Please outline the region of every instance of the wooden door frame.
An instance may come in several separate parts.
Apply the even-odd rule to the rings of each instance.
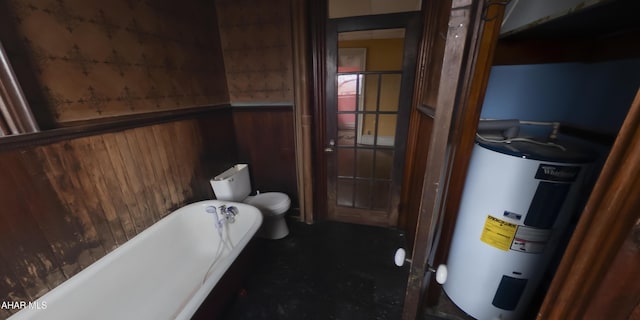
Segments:
[[[433,265],[446,264],[456,222],[460,203],[475,140],[478,124],[480,117],[500,32],[501,24],[505,9],[505,5],[495,5],[487,7],[484,15],[492,19],[485,19],[480,35],[478,52],[476,59],[476,66],[473,72],[468,96],[461,117],[462,124],[456,132],[458,145],[455,149],[452,166],[453,170],[450,179],[444,207],[444,214],[440,228],[440,236],[433,261]],[[426,295],[426,305],[437,305],[441,294],[441,290],[435,279],[431,279]]]
[[[313,206],[314,202],[313,195],[313,162],[312,143],[313,139],[312,126],[313,115],[311,107],[312,83],[310,68],[311,59],[309,57],[310,49],[308,45],[309,41],[309,27],[308,0],[291,0],[293,76],[295,105],[294,110],[294,126],[297,182],[300,214],[300,220],[309,223],[313,223]]]
[[[338,48],[338,33],[363,30],[405,28],[403,52],[401,87],[399,106],[397,117],[398,124],[396,128],[395,137],[397,143],[394,147],[394,163],[391,174],[392,179],[390,188],[391,196],[388,208],[388,219],[372,219],[367,221],[368,224],[390,227],[397,227],[398,217],[398,208],[403,176],[403,168],[407,143],[408,126],[400,124],[409,122],[416,65],[417,47],[420,40],[421,28],[421,12],[405,12],[399,13],[332,19],[327,20],[326,31],[326,63],[330,64],[337,62]],[[325,113],[334,111],[333,107],[337,107],[337,94],[335,84],[336,66],[331,65],[326,68],[325,90],[326,94],[324,109]],[[336,123],[327,120],[325,115],[323,124],[326,128],[322,146],[327,146],[326,140],[331,139],[337,142],[337,137],[328,137],[328,133],[337,132]],[[369,209],[349,209],[363,216],[368,216]],[[340,221],[360,223],[362,219],[341,218]],[[335,184],[327,181],[325,193],[335,188]],[[327,203],[327,216],[333,216],[332,207]],[[328,166],[327,174],[335,173],[335,168]],[[320,165],[325,165],[329,159],[326,156]],[[327,197],[327,201],[335,202],[335,200]],[[329,177],[325,176],[325,180]]]
[[[409,273],[402,317],[405,320],[416,319],[423,301],[423,296],[430,277],[425,275],[437,243],[437,234],[443,219],[450,177],[452,173],[456,149],[463,138],[459,133],[463,128],[465,114],[472,111],[467,104],[473,82],[473,76],[477,61],[483,22],[483,2],[471,0],[455,0],[451,1],[432,1],[424,3],[425,19],[425,30],[421,53],[422,62],[420,67],[425,69],[416,85],[422,94],[414,96],[414,103],[421,116],[433,119],[433,125],[429,141],[426,165],[420,193],[420,202],[412,253],[412,261]]]
[[[326,167],[320,164],[326,163],[326,155],[324,152],[324,146],[328,143],[325,141],[326,133],[325,120],[326,90],[326,48],[327,44],[326,37],[326,26],[328,18],[328,0],[309,0],[309,13],[312,62],[311,70],[312,72],[312,105],[313,127],[314,137],[313,154],[314,198],[314,220],[323,220],[327,218],[327,181],[322,177],[326,177],[327,173]]]

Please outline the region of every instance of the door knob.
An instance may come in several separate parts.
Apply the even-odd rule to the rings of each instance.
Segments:
[[[441,264],[435,269],[429,265],[426,272],[431,272],[435,273],[436,278],[436,282],[442,285],[446,282],[448,275],[448,269],[446,265]],[[396,266],[403,266],[405,261],[412,263],[412,259],[407,259],[405,250],[402,248],[398,248],[395,253],[394,260]]]
[[[335,143],[334,139],[330,139],[329,143],[329,147],[327,147],[323,150],[326,152],[333,152],[334,150]]]

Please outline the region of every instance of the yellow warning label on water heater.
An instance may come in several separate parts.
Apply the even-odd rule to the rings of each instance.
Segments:
[[[509,250],[517,230],[517,225],[488,215],[481,235],[480,240],[491,246],[505,251]]]

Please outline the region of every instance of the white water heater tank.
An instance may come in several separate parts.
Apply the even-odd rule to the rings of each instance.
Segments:
[[[449,275],[443,287],[446,294],[461,309],[477,319],[522,319],[547,266],[559,238],[565,230],[569,221],[587,164],[592,160],[591,154],[525,142],[514,142],[509,144],[478,142],[474,147],[447,264]]]

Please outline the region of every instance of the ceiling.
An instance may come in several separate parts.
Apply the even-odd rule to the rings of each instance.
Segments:
[[[359,16],[381,14],[415,11],[420,11],[421,7],[421,0],[329,0],[329,18],[338,18],[354,16]]]

